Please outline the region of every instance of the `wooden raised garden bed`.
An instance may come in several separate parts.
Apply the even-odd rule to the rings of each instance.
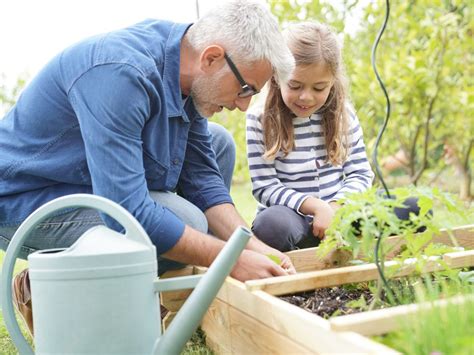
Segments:
[[[298,272],[296,275],[249,281],[243,283],[229,277],[226,281],[202,322],[202,328],[206,334],[206,342],[217,353],[234,353],[238,354],[261,353],[283,354],[292,353],[395,353],[398,352],[366,337],[395,330],[401,323],[397,320],[417,311],[419,307],[430,307],[434,305],[408,305],[335,317],[327,320],[282,300],[278,296],[329,287],[375,280],[379,277],[375,263],[352,266],[345,266],[349,260],[344,253],[335,252],[323,261],[316,259],[314,248],[288,252]],[[456,228],[450,232],[444,231],[434,238],[435,242],[453,246],[453,241],[466,250],[443,255],[441,260],[429,260],[424,267],[424,272],[440,271],[446,267],[455,268],[474,266],[474,225]],[[188,295],[190,290],[162,294],[162,303],[171,311],[164,323],[169,321]],[[397,269],[396,277],[410,275],[414,270],[414,266],[408,263]],[[190,267],[180,272],[183,276],[203,272],[203,269]],[[400,237],[391,237],[390,242],[399,247],[404,243]],[[396,261],[389,261],[385,263],[386,270],[394,265]],[[442,307],[449,301],[442,300],[433,306]],[[465,302],[460,298],[454,298],[453,302]]]

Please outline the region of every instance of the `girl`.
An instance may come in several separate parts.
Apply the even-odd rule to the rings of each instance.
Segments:
[[[363,191],[370,187],[374,176],[367,159],[361,128],[355,113],[350,109],[346,93],[344,71],[340,49],[336,35],[324,25],[311,21],[292,25],[286,30],[285,39],[296,60],[296,67],[288,82],[278,84],[273,78],[270,83],[264,106],[256,106],[247,113],[247,145],[249,168],[253,186],[253,194],[259,203],[258,213],[252,227],[253,232],[265,243],[282,251],[318,245],[330,223],[337,206],[336,202],[349,192]]]

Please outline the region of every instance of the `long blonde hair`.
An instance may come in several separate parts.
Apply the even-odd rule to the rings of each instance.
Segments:
[[[322,125],[327,153],[327,161],[334,165],[340,165],[346,160],[347,156],[348,115],[345,108],[346,96],[346,80],[340,47],[335,33],[326,26],[315,22],[305,22],[290,25],[285,32],[285,37],[287,44],[295,58],[296,65],[309,65],[320,63],[327,65],[334,77],[334,82],[327,99],[325,103],[318,112],[322,118]],[[285,156],[295,147],[293,120],[294,115],[284,103],[279,85],[273,77],[269,84],[263,115],[261,117],[264,133],[265,159],[274,159],[278,152],[282,151]]]

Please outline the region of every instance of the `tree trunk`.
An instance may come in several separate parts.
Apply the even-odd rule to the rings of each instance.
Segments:
[[[459,194],[460,198],[464,200],[472,200],[471,188],[471,184],[472,178],[470,169],[468,164],[473,143],[471,141],[463,158],[460,157],[458,149],[453,145],[445,143],[445,162],[455,168],[456,175],[460,176]]]

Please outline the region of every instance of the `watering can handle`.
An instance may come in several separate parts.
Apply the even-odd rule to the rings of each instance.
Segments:
[[[144,229],[132,215],[126,210],[115,202],[99,196],[88,194],[74,194],[60,197],[45,204],[32,213],[20,226],[12,238],[7,249],[2,269],[1,290],[2,309],[4,314],[4,320],[7,328],[20,354],[33,354],[31,347],[21,332],[14,313],[12,302],[12,280],[14,265],[21,247],[29,234],[36,226],[39,223],[61,209],[75,207],[93,208],[107,214],[121,224],[125,230],[125,237],[143,244],[154,247]]]

